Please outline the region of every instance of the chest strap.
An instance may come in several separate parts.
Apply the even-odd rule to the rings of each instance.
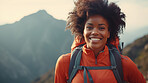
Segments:
[[[96,67],[82,66],[77,66],[76,70],[84,70],[83,74],[84,76],[84,83],[87,83],[87,74],[90,82],[90,83],[94,83],[91,75],[89,71],[87,70],[99,70],[104,69],[102,70],[107,69],[113,70],[116,69],[116,66],[104,66]]]

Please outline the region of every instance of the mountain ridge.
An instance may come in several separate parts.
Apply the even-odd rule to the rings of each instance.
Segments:
[[[32,19],[37,21],[38,22],[42,22],[43,21],[44,22],[49,21],[50,22],[57,20],[57,19],[50,15],[44,10],[40,10],[35,13],[25,16],[21,19],[19,20],[22,21],[28,21],[32,22]],[[52,20],[53,21],[51,21],[51,20]]]

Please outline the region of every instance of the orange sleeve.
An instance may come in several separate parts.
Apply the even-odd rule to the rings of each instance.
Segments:
[[[142,74],[138,69],[136,65],[129,57],[125,56],[123,56],[122,63],[123,68],[124,80],[130,83],[146,83],[146,80],[145,80],[143,75]]]
[[[55,70],[55,74],[54,83],[67,83],[68,76],[69,62],[69,58],[70,60],[69,56],[65,55],[63,55],[59,57],[56,64]]]

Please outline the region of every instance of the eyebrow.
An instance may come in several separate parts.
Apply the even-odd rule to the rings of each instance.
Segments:
[[[102,25],[107,26],[105,24],[97,24],[100,26]],[[87,23],[87,25],[94,25],[91,23]]]
[[[87,25],[94,25],[91,23],[87,23]]]
[[[105,25],[106,26],[105,24],[97,24],[101,26],[101,25]]]

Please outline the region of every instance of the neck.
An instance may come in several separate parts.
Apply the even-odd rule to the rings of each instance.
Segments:
[[[99,50],[93,50],[94,53],[96,57],[101,53],[104,52],[105,46],[103,49]]]

